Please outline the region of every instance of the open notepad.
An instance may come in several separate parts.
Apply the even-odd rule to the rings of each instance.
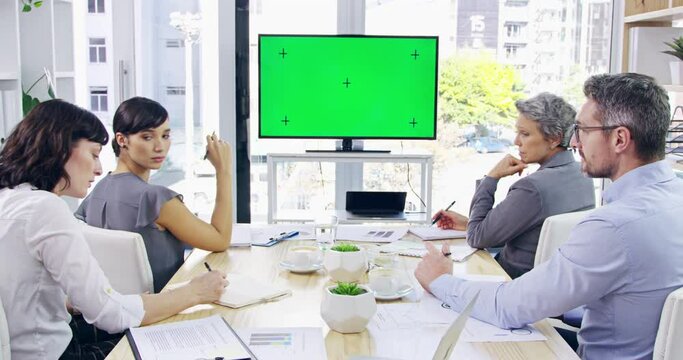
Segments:
[[[451,239],[464,238],[466,237],[467,233],[466,231],[454,230],[445,230],[435,227],[414,227],[407,230],[412,233],[421,239],[426,241],[431,240]]]
[[[229,284],[225,291],[217,303],[232,308],[238,308],[253,304],[278,300],[291,294],[290,290],[283,287],[279,287],[259,281],[245,275],[234,273],[228,273],[227,277]]]

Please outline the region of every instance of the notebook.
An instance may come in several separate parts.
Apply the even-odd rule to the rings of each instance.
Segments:
[[[278,300],[292,294],[291,290],[262,282],[242,274],[232,273],[228,273],[227,277],[229,284],[222,296],[216,303],[225,306],[232,308],[239,308],[253,304]]]
[[[453,230],[445,230],[435,227],[418,227],[410,228],[408,231],[413,234],[426,241],[433,240],[465,238],[467,234],[467,231]]]

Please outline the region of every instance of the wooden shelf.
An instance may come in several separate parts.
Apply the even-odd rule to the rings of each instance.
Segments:
[[[624,17],[624,23],[630,23],[648,21],[664,21],[668,22],[683,19],[683,6],[676,7],[660,10],[652,11],[640,14],[628,16]]]

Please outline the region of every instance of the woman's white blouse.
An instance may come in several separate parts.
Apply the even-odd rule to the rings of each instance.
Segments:
[[[65,306],[67,297],[74,308],[81,312],[88,322],[111,333],[120,332],[128,328],[139,326],[144,315],[143,303],[140,295],[122,295],[112,289],[107,278],[92,255],[75,219],[65,202],[53,193],[34,189],[27,183],[13,188],[0,190],[0,295],[8,322],[12,358],[23,359],[58,359],[73,337],[69,326],[70,316]]]

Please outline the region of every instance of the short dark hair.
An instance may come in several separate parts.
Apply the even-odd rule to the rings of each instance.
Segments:
[[[584,94],[597,104],[599,118],[603,126],[623,126],[628,128],[635,143],[636,151],[641,161],[659,160],[664,159],[666,135],[671,122],[669,100],[668,94],[652,77],[635,73],[622,73],[620,74],[603,74],[590,77],[584,84]]]
[[[24,119],[20,121],[9,136],[4,146],[0,152],[0,189],[11,188],[23,183],[29,183],[40,190],[53,191],[60,179],[65,178],[67,188],[70,184],[70,179],[64,168],[70,156],[75,143],[82,139],[105,145],[108,141],[109,137],[106,129],[98,118],[91,112],[59,99],[43,102],[34,107]]]
[[[156,128],[165,122],[168,118],[168,112],[162,105],[155,101],[144,97],[133,97],[121,103],[117,109],[113,118],[113,125],[114,137],[118,132],[127,135],[135,134],[148,129]],[[120,153],[120,148],[115,138],[112,145],[115,155],[118,157]]]

